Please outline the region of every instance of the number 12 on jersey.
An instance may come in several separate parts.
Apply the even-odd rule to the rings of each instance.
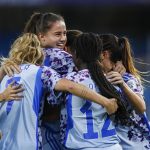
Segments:
[[[90,108],[92,104],[91,102],[87,101],[86,102],[81,108],[80,111],[84,114],[86,114],[87,128],[87,133],[83,133],[83,137],[86,139],[94,139],[98,138],[98,132],[94,132],[93,124],[94,124],[93,118],[93,114],[91,109]],[[111,121],[108,115],[107,116],[101,130],[102,138],[110,136],[117,134],[116,133],[115,129],[109,129],[109,128]]]

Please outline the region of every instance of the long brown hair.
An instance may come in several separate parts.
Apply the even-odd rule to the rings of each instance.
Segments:
[[[131,46],[129,42],[129,39],[127,37],[123,37],[119,38],[116,36],[112,34],[104,34],[100,35],[100,37],[102,39],[103,45],[103,51],[107,50],[109,51],[111,55],[110,58],[112,62],[116,63],[118,61],[122,61],[123,64],[126,69],[127,72],[130,73],[140,80],[141,80],[141,77],[140,72],[137,68],[136,70],[134,62],[133,52],[131,48]]]

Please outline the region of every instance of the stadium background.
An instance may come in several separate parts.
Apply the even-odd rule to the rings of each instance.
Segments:
[[[119,36],[127,36],[130,40],[135,57],[149,64],[142,65],[138,63],[136,65],[139,70],[144,71],[150,71],[150,9],[150,0],[0,0],[0,56],[7,56],[11,44],[22,32],[26,22],[30,16],[34,12],[53,12],[61,15],[65,18],[67,29],[78,29],[84,31],[89,31],[99,33],[113,33]],[[147,113],[150,120],[150,87],[145,86],[145,90],[144,94],[147,107]],[[150,80],[150,77],[146,77],[147,80]]]

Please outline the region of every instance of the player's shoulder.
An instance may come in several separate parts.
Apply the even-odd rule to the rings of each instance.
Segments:
[[[126,82],[130,80],[137,80],[137,78],[133,75],[130,73],[127,72],[123,74],[123,78]]]
[[[37,73],[42,71],[42,70],[41,66],[36,65],[32,64],[22,64],[21,66],[20,64],[21,71],[20,75],[23,76],[33,76],[31,75],[35,76]]]
[[[62,49],[56,48],[45,48],[44,51],[46,55],[46,56],[57,55],[61,55],[72,56],[70,54]]]
[[[66,78],[70,79],[71,80],[76,82],[80,82],[90,79],[91,81],[91,78],[88,70],[86,69],[82,70],[79,71],[75,72],[74,72],[67,74]]]
[[[27,70],[31,70],[29,71],[34,70],[40,69],[41,66],[33,64],[24,64],[20,65],[20,67],[22,71]]]
[[[130,88],[136,92],[138,91],[142,93],[143,93],[143,87],[140,79],[139,79],[135,76],[129,73],[125,73],[123,77],[124,80]]]

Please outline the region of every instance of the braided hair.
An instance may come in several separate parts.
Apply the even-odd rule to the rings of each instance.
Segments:
[[[119,92],[116,89],[106,78],[103,72],[100,62],[100,55],[102,51],[102,42],[98,35],[93,33],[83,33],[77,37],[74,43],[74,49],[76,52],[76,57],[81,59],[83,62],[87,64],[87,67],[89,71],[92,78],[100,89],[102,95],[108,98],[116,98],[119,106],[117,111],[115,115],[115,120],[116,122],[120,122],[122,124],[127,124],[129,115],[126,109],[121,96]]]

